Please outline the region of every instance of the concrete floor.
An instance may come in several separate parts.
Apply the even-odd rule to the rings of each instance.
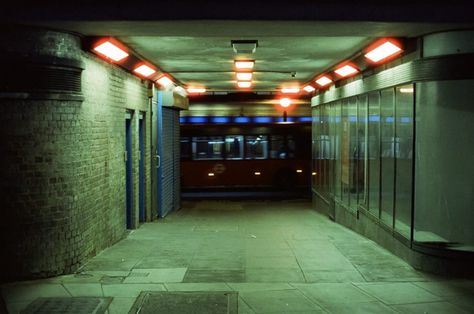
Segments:
[[[13,283],[2,286],[3,296],[10,312],[17,313],[38,297],[105,296],[114,298],[109,307],[109,313],[127,313],[141,291],[239,291],[239,313],[474,313],[474,281],[438,277],[416,271],[400,259],[363,237],[335,223],[311,209],[311,204],[305,200],[288,201],[203,201],[183,202],[183,209],[158,222],[148,223],[131,232],[127,238],[92,259],[76,274],[35,281]]]

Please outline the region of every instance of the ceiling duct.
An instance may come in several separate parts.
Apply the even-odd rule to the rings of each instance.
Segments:
[[[231,45],[233,49],[233,51],[237,54],[251,54],[256,52],[256,48],[258,47],[258,41],[256,40],[231,40]]]

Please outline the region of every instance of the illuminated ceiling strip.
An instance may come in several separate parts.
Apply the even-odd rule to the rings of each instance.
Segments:
[[[393,43],[388,40],[382,44],[368,52],[364,56],[373,62],[378,62],[384,59],[402,51],[402,49]]]
[[[111,59],[112,60],[117,62],[122,60],[129,56],[129,54],[125,51],[121,49],[109,41],[107,41],[93,48],[93,50],[106,57]]]

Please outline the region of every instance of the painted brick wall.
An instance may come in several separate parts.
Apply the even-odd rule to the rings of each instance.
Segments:
[[[83,63],[82,82],[83,101],[28,98],[28,94],[3,93],[0,89],[0,139],[1,143],[0,162],[0,187],[2,208],[0,222],[3,265],[1,269],[2,281],[23,278],[43,277],[73,272],[90,257],[122,238],[125,233],[125,113],[128,108],[133,111],[134,186],[135,200],[134,220],[136,226],[138,218],[138,111],[148,112],[148,101],[145,84],[137,78],[87,52],[81,51],[79,38],[71,35],[48,31],[16,30],[12,36],[2,33],[4,39],[0,44],[8,43],[10,52],[14,52],[15,47],[42,56],[56,56],[73,58]],[[146,130],[145,166],[146,172],[145,190],[149,191],[150,132]],[[146,207],[150,208],[150,198],[148,194]],[[25,38],[31,43],[25,47]]]

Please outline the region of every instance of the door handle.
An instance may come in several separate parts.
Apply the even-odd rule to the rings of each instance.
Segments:
[[[157,169],[160,168],[161,164],[161,159],[160,155],[155,155],[156,163],[156,167]]]

